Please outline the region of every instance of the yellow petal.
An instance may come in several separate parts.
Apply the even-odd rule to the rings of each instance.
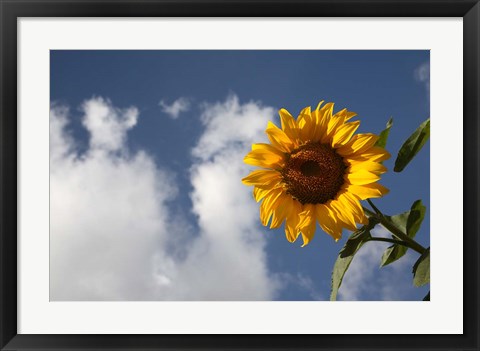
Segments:
[[[278,128],[276,125],[269,121],[267,127],[265,131],[272,145],[276,148],[287,153],[293,150],[294,146],[293,142],[282,129]]]
[[[338,216],[342,221],[345,227],[350,230],[354,231],[357,229],[356,226],[355,220],[351,209],[349,204],[344,202],[340,200],[332,200],[330,203],[330,207],[335,210]]]
[[[320,141],[323,136],[327,134],[328,125],[332,117],[334,103],[327,103],[316,113],[315,117],[315,122],[316,126],[315,129],[314,138],[313,136],[314,141]]]
[[[336,148],[343,145],[350,140],[353,135],[358,128],[360,124],[360,121],[357,121],[353,122],[347,123],[339,127],[337,131],[333,136],[332,147]]]
[[[306,246],[313,238],[315,233],[316,225],[315,205],[311,204],[304,204],[304,211],[300,215],[300,220],[298,228],[301,233],[303,241],[302,247]]]
[[[261,167],[266,168],[273,168],[277,169],[283,167],[285,163],[285,156],[282,156],[277,149],[276,149],[267,144],[263,144],[261,148],[259,145],[261,144],[255,144],[251,146],[253,150],[248,153],[244,158],[244,162],[249,165]],[[270,146],[270,148],[265,147]]]
[[[332,117],[328,123],[326,135],[325,133],[322,137],[321,140],[322,143],[332,143],[333,139],[334,136],[339,128],[343,125],[345,121],[345,117]]]
[[[311,107],[307,107],[302,110],[297,118],[297,124],[299,129],[299,133],[300,139],[304,142],[313,140],[315,129],[315,122],[314,117],[311,112]]]
[[[242,179],[243,184],[248,185],[254,185],[258,187],[271,188],[271,185],[275,184],[281,181],[281,177],[279,172],[272,170],[254,170],[249,175]]]
[[[313,137],[313,141],[318,141],[319,139],[317,131],[320,127],[319,123],[320,123],[321,118],[321,114],[320,110],[322,103],[323,105],[324,100],[323,100],[319,102],[316,108],[312,113],[312,118],[313,122],[315,125],[315,129]]]
[[[285,153],[277,148],[271,145],[272,144],[260,143],[255,143],[253,144],[252,145],[252,151],[255,150],[262,150],[267,151],[271,153],[275,154],[282,158],[285,157]]]
[[[367,150],[373,146],[379,138],[377,135],[371,134],[357,134],[351,138],[349,142],[342,146],[337,149],[337,152],[342,156],[357,155]]]
[[[339,201],[340,199],[344,204],[348,204],[349,209],[352,211],[353,217],[355,221],[355,222],[359,223],[364,224],[368,223],[368,220],[364,213],[363,208],[357,198],[352,194],[346,191],[347,192],[343,192],[339,197]]]
[[[355,172],[346,174],[345,177],[349,182],[350,184],[357,185],[363,185],[373,183],[379,180],[380,176],[376,174],[363,169],[362,169]]]
[[[260,219],[263,226],[268,226],[268,224],[273,213],[272,211],[267,212],[265,209],[265,208],[262,203],[260,206]]]
[[[330,102],[326,104],[320,109],[322,119],[324,120],[326,125],[328,125],[328,124],[332,118],[333,114],[334,104],[333,102]]]
[[[324,102],[324,100],[323,100],[321,101],[317,104],[317,106],[315,112],[318,112],[319,111],[321,106]]]
[[[297,125],[295,120],[293,116],[285,109],[280,109],[279,112],[281,123],[282,129],[289,138],[298,146],[298,138],[299,138]]]
[[[335,116],[340,116],[345,117],[345,119],[346,121],[357,115],[357,113],[350,111],[349,112],[346,108],[336,113]]]
[[[244,158],[244,162],[247,164],[254,166],[266,168],[280,169],[284,164],[283,160],[282,160],[278,158],[273,158],[268,155],[266,155],[262,153],[250,153]]]
[[[253,194],[254,197],[257,202],[258,202],[264,198],[266,195],[274,189],[262,189],[258,187],[254,187]]]
[[[301,110],[301,111],[298,117],[296,118],[299,119],[297,118],[304,115],[307,116],[311,116],[311,106],[308,106]]]
[[[378,198],[384,196],[390,191],[379,183],[371,183],[373,184],[359,185],[348,185],[347,188],[348,191],[356,196],[361,200],[364,200],[370,198]]]
[[[260,218],[264,226],[267,226],[270,219],[277,204],[277,199],[282,195],[283,191],[282,189],[275,189],[270,192],[267,195],[263,201],[260,206]]]
[[[297,201],[291,198],[290,199],[291,203],[290,210],[287,214],[285,228],[286,237],[288,241],[293,242],[297,239],[300,233],[298,229],[298,225],[300,220],[300,216],[299,215],[302,210],[302,205]]]
[[[374,146],[361,153],[356,153],[352,155],[347,156],[345,160],[361,161],[365,161],[380,162],[389,159],[391,155],[387,151],[382,148]]]
[[[349,173],[353,173],[357,172],[361,170],[366,170],[373,173],[378,174],[382,174],[386,172],[387,168],[381,164],[376,162],[366,161],[364,162],[356,162],[352,164],[349,168]]]
[[[319,223],[323,230],[337,241],[341,238],[342,234],[342,229],[340,224],[338,223],[336,214],[334,212],[329,206],[322,204],[318,204],[315,206],[316,212],[316,216]]]
[[[289,200],[292,196],[285,194],[283,191],[281,195],[280,195],[272,206],[273,210],[273,215],[272,220],[270,225],[270,229],[279,228],[285,219],[290,209],[291,203]]]

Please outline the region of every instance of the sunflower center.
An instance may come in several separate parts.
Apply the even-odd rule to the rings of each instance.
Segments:
[[[343,176],[346,168],[341,157],[328,145],[317,143],[310,143],[300,147],[292,152],[288,161],[282,172],[283,181],[287,186],[287,192],[303,204],[309,203],[314,204],[324,203],[335,197],[344,182]]]

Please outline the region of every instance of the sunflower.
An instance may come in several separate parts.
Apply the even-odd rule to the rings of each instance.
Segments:
[[[252,172],[241,181],[246,185],[254,185],[253,195],[257,202],[262,201],[260,208],[260,220],[265,227],[270,223],[270,228],[278,228],[285,222],[286,238],[293,243],[301,233],[304,247],[314,238],[317,220],[323,230],[337,241],[340,239],[344,228],[353,231],[357,229],[357,224],[367,224],[368,220],[364,213],[360,200],[380,197],[388,193],[388,189],[377,183],[386,169],[380,162],[389,158],[390,154],[382,148],[375,145],[379,137],[373,134],[354,134],[359,127],[360,121],[348,121],[357,114],[346,109],[333,114],[334,103],[328,103],[322,106],[323,100],[313,112],[309,106],[302,110],[296,120],[285,108],[280,110],[281,129],[269,121],[265,131],[271,144],[260,143],[252,144],[252,150],[244,158],[244,163],[263,168]]]

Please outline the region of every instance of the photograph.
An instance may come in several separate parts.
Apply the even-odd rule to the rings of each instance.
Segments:
[[[49,301],[323,301],[418,301],[429,304],[430,296],[430,50],[67,50],[51,49],[50,54],[49,181]]]
[[[90,0],[26,1],[0,0],[0,100],[2,223],[0,227],[0,350],[288,350],[479,350],[479,202],[480,88],[480,0],[376,1],[361,0],[251,1]]]

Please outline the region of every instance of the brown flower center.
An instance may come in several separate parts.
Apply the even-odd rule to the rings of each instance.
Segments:
[[[330,146],[318,143],[310,143],[300,147],[292,152],[288,160],[286,165],[281,172],[284,182],[287,186],[287,192],[293,197],[303,204],[315,204],[324,203],[335,197],[344,182],[344,175],[346,167],[343,162],[342,157],[337,154]]]

